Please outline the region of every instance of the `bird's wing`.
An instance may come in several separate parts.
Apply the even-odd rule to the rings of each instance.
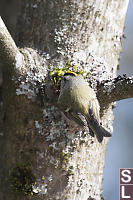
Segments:
[[[66,112],[64,112],[64,113],[66,117],[70,120],[72,120],[76,122],[76,123],[82,127],[86,125],[88,123],[84,121],[86,120],[82,120],[79,114],[78,114],[71,110],[70,110]]]
[[[88,127],[88,124],[85,116],[80,113],[80,112],[72,110],[68,110],[70,111],[64,113],[67,118],[74,121],[79,125],[82,127],[83,127],[89,131],[89,133],[93,138],[94,136],[93,129],[92,131],[90,127]]]

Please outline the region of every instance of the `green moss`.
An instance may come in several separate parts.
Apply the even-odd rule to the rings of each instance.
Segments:
[[[65,73],[72,73],[76,75],[80,74],[83,75],[84,78],[88,78],[86,77],[90,74],[85,71],[81,69],[79,69],[75,66],[70,64],[70,63],[68,60],[65,65],[63,66],[65,67],[60,68],[59,66],[58,68],[56,67],[53,69],[54,70],[49,72],[49,77],[52,82],[53,82],[56,87],[59,87],[62,75],[63,77]]]
[[[67,165],[70,159],[70,154],[68,153],[65,154],[63,151],[62,155],[62,159],[61,163],[63,168],[64,168],[65,171],[67,171]]]
[[[43,175],[41,179],[42,179],[43,182],[45,179],[45,177]]]
[[[33,195],[32,186],[35,182],[35,177],[32,171],[32,168],[30,164],[21,164],[23,165],[18,164],[10,170],[9,178],[10,190],[13,192],[21,192],[25,195]]]

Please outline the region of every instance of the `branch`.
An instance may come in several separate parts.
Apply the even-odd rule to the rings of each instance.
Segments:
[[[124,99],[128,98],[132,98],[133,96],[133,76],[127,78],[126,75],[122,75],[124,76],[118,76],[117,78],[110,80],[103,81],[102,83],[98,85],[97,96],[100,104],[102,108],[107,108],[110,103]]]
[[[23,56],[19,51],[14,41],[8,31],[1,17],[0,18],[0,58],[3,65],[10,66],[12,68],[19,68],[17,67],[22,66],[23,58]]]

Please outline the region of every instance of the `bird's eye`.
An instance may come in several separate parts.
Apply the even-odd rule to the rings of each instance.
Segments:
[[[67,79],[66,78],[66,77],[63,77],[62,79],[65,83]]]

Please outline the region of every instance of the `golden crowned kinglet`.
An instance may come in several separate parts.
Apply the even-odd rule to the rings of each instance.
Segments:
[[[75,76],[75,75],[70,73],[66,73],[62,78],[61,82],[60,93],[58,100],[58,104],[61,110],[65,115],[67,118],[74,121],[82,127],[86,128],[86,125],[89,129],[89,133],[93,138],[95,134],[96,135],[98,142],[101,143],[103,139],[103,137],[109,137],[112,135],[102,127],[100,123],[100,117],[99,113],[100,109],[99,103],[97,99],[96,95],[94,91],[88,84],[81,75],[79,75]]]

